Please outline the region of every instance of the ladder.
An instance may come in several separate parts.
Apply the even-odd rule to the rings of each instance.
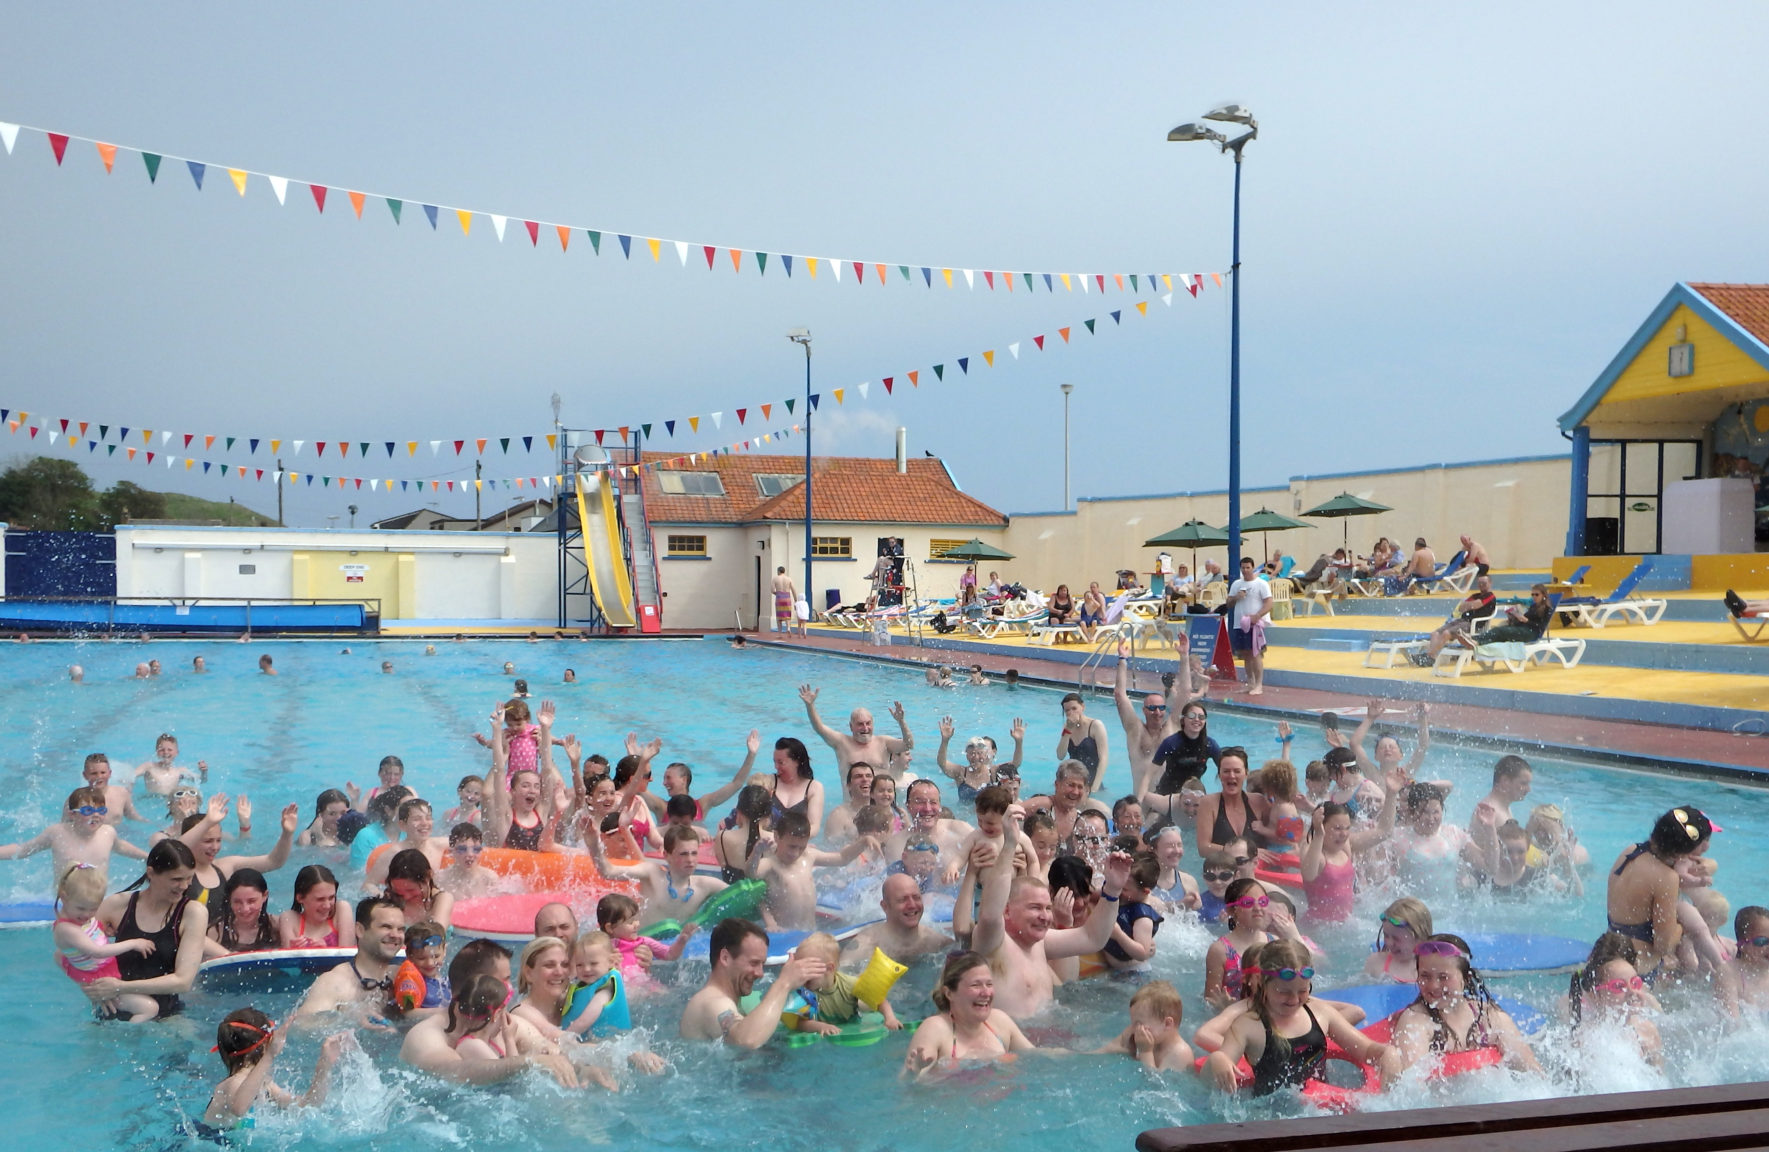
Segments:
[[[652,531],[646,518],[641,493],[635,490],[624,490],[620,496],[622,516],[627,529],[631,560],[635,608],[660,604]]]

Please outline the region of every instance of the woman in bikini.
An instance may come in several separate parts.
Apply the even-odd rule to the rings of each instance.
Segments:
[[[925,1020],[916,1030],[904,1063],[904,1073],[921,1080],[948,1071],[963,1062],[992,1062],[1013,1058],[1014,1053],[1037,1050],[1008,1014],[993,1007],[994,977],[988,961],[977,952],[963,951],[948,957],[931,997],[939,1013]]]
[[[1265,799],[1243,791],[1248,771],[1246,750],[1237,746],[1222,749],[1217,768],[1221,791],[1205,796],[1199,804],[1195,827],[1195,838],[1200,856],[1207,856],[1224,848],[1238,838],[1252,838],[1254,818],[1264,819]]]
[[[350,904],[339,900],[337,879],[327,866],[315,864],[303,867],[296,876],[290,910],[280,915],[278,927],[283,948],[355,948],[355,925]]]
[[[1659,967],[1674,967],[1682,930],[1677,919],[1680,883],[1677,867],[1680,861],[1704,854],[1715,829],[1705,813],[1690,805],[1666,811],[1656,821],[1647,840],[1634,845],[1618,858],[1608,877],[1607,905],[1609,930],[1623,934],[1641,945],[1638,966],[1641,975],[1649,978]]]
[[[762,832],[767,830],[772,818],[774,798],[767,788],[751,783],[740,792],[733,811],[733,827],[719,830],[713,841],[715,857],[721,866],[720,876],[728,886],[748,878],[747,862]]]

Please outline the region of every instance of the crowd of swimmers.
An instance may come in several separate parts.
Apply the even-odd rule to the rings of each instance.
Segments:
[[[762,734],[749,732],[738,764],[709,789],[679,760],[654,773],[664,743],[630,736],[613,761],[556,730],[557,708],[521,692],[490,709],[484,771],[456,780],[448,797],[421,797],[398,755],[384,757],[367,791],[350,782],[279,810],[276,841],[261,854],[225,850],[254,839],[249,799],[206,790],[210,768],[163,734],[151,759],[118,773],[103,752],[87,756],[61,819],[24,842],[0,846],[0,860],[51,852],[56,880],[55,958],[101,1019],[144,1023],[178,1014],[204,960],[266,949],[339,949],[339,963],[315,977],[289,1022],[247,1006],[226,1014],[215,1039],[224,1072],[201,1121],[204,1134],[223,1138],[259,1109],[317,1102],[354,1029],[399,1029],[402,1061],[448,1081],[488,1085],[537,1066],[564,1085],[613,1087],[622,1073],[659,1074],[666,1062],[646,1045],[627,1045],[620,1069],[597,1050],[644,1020],[684,1039],[755,1049],[786,1029],[833,1033],[872,1013],[887,1032],[912,1028],[903,1073],[918,1080],[1027,1053],[1063,1054],[1033,1027],[1066,983],[1109,972],[1126,987],[1125,1017],[1097,1054],[1126,1056],[1157,1072],[1194,1072],[1219,1091],[1264,1094],[1314,1081],[1330,1053],[1374,1069],[1383,1084],[1474,1051],[1527,1075],[1544,1075],[1543,1061],[1482,979],[1467,940],[1435,930],[1429,903],[1478,889],[1513,900],[1580,898],[1593,863],[1558,806],[1527,804],[1534,772],[1521,756],[1501,756],[1464,826],[1445,820],[1451,784],[1425,775],[1431,732],[1424,708],[1402,718],[1373,699],[1352,731],[1324,716],[1316,750],[1296,756],[1297,733],[1280,724],[1270,759],[1210,738],[1204,692],[1184,665],[1156,691],[1132,694],[1133,672],[1121,654],[1114,694],[1118,735],[1076,693],[1064,697],[1053,771],[1027,769],[1026,724],[967,738],[955,757],[956,724],[941,718],[933,772],[917,775],[908,711],[893,703],[887,733],[859,706],[839,729],[824,720],[815,686],[799,689],[810,737],[832,750],[838,780],[815,774],[807,741],[781,735],[761,771]],[[1769,1004],[1769,909],[1728,905],[1706,852],[1720,826],[1688,804],[1663,813],[1605,875],[1609,923],[1563,1001],[1568,1028],[1614,1023],[1649,1065],[1663,1060],[1656,1026],[1667,988],[1682,1007],[1709,996],[1724,1015]],[[520,953],[453,928],[455,904],[511,891],[509,875],[481,863],[486,848],[584,857],[604,882],[592,928],[565,904],[546,905]],[[1359,1006],[1312,994],[1326,954],[1307,932],[1354,917],[1354,892],[1395,893],[1379,920],[1367,978],[1417,987],[1417,997],[1372,1037]],[[681,958],[702,907],[738,884],[757,894],[752,917],[708,920],[705,978],[673,1022],[656,1021],[662,974]],[[1163,922],[1195,919],[1216,931],[1196,979],[1210,1018],[1188,1029],[1178,987],[1151,974]],[[272,1070],[292,1022],[329,1032],[305,1096],[278,1088]],[[819,930],[818,908],[834,889],[877,892],[877,921],[843,941]],[[891,1003],[887,970],[938,964],[930,1005]],[[1127,761],[1133,787],[1113,804],[1099,798],[1114,750]],[[144,861],[142,878],[124,888],[110,882],[114,854]],[[772,933],[803,937],[766,984]],[[281,880],[296,846],[313,860]]]

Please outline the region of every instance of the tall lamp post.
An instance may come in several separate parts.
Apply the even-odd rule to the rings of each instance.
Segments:
[[[1060,386],[1064,397],[1064,460],[1063,508],[1065,512],[1069,510],[1071,505],[1070,470],[1070,396],[1074,387],[1072,383],[1064,383]]]
[[[803,346],[805,357],[805,395],[804,418],[805,457],[804,494],[804,585],[803,596],[808,606],[812,603],[812,559],[813,549],[812,526],[812,452],[811,429],[812,406],[811,399],[811,333],[807,327],[789,330],[788,339]]]
[[[1239,247],[1242,156],[1244,147],[1257,137],[1257,122],[1244,106],[1229,103],[1205,113],[1204,120],[1242,125],[1248,130],[1232,140],[1202,123],[1190,122],[1174,127],[1166,136],[1169,142],[1209,141],[1217,144],[1222,153],[1232,153],[1234,158],[1233,241],[1231,268],[1231,345],[1229,441],[1228,518],[1229,580],[1238,578],[1240,567],[1240,495],[1239,285],[1240,265]]]

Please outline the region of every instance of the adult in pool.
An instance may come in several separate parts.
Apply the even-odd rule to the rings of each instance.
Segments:
[[[298,824],[299,808],[293,804],[286,806],[281,815],[280,836],[270,852],[252,856],[232,855],[218,856],[223,837],[221,825],[227,813],[227,796],[219,793],[210,798],[205,815],[188,818],[180,840],[190,848],[196,861],[191,894],[194,899],[219,906],[225,895],[225,883],[237,868],[251,868],[261,872],[275,871],[287,863]]]
[[[805,704],[809,721],[819,737],[835,750],[838,763],[845,765],[860,762],[871,764],[876,772],[888,771],[891,757],[914,747],[914,739],[907,726],[905,711],[900,702],[893,702],[889,713],[900,727],[901,737],[881,737],[875,734],[872,712],[864,708],[855,708],[849,718],[849,733],[845,735],[837,732],[820,719],[815,705],[820,691],[807,683],[800,688],[799,695]]]
[[[683,1040],[720,1041],[733,1048],[758,1049],[774,1035],[790,994],[808,983],[820,981],[828,967],[824,959],[792,955],[781,969],[758,1005],[746,1015],[738,1006],[765,970],[770,937],[749,921],[727,918],[714,927],[709,940],[710,971],[705,984],[687,1003],[678,1028]]]
[[[304,847],[339,847],[342,843],[338,833],[338,823],[343,814],[350,809],[349,799],[342,791],[335,789],[325,789],[316,799],[313,819],[297,838],[296,845]]]
[[[397,851],[388,867],[386,889],[387,896],[396,901],[403,910],[408,925],[427,920],[435,921],[447,929],[452,923],[453,895],[437,886],[435,872],[427,856],[420,849],[408,848]]]
[[[182,841],[166,840],[147,853],[145,875],[137,884],[142,890],[118,892],[102,901],[96,917],[115,942],[143,939],[153,942],[154,950],[146,954],[126,954],[118,957],[119,979],[103,978],[87,984],[82,988],[97,1007],[100,1018],[112,1018],[106,1002],[123,992],[154,997],[161,1019],[182,1011],[181,995],[191,989],[202,961],[209,918],[207,909],[188,894],[197,867],[193,853]]]
[[[1473,966],[1467,942],[1453,934],[1436,934],[1416,945],[1419,997],[1395,1018],[1392,1042],[1406,1068],[1427,1060],[1435,1062],[1447,1055],[1490,1048],[1511,1068],[1540,1075],[1543,1070],[1512,1018],[1500,1008]]]
[[[782,737],[776,741],[773,757],[774,773],[757,775],[754,783],[769,792],[773,799],[771,817],[776,821],[787,812],[795,810],[803,812],[809,822],[813,839],[817,837],[823,822],[825,795],[821,782],[815,780],[808,751],[803,742],[793,737]],[[851,763],[865,758],[857,753],[842,762]],[[868,713],[866,731],[870,733],[870,718]],[[807,708],[815,709],[807,700]]]
[[[310,1017],[347,1008],[358,1010],[369,1020],[379,1019],[385,1012],[398,964],[397,957],[405,946],[405,916],[397,900],[382,896],[369,896],[358,903],[355,916],[357,932],[356,955],[317,977],[296,1009],[296,1017]]]
[[[1125,737],[1130,764],[1133,793],[1140,794],[1148,789],[1154,778],[1153,756],[1165,740],[1175,732],[1179,709],[1170,705],[1164,693],[1150,693],[1144,696],[1139,711],[1130,694],[1131,674],[1128,645],[1119,643],[1114,688],[1114,700]],[[1186,689],[1176,682],[1174,696],[1182,700]],[[1181,675],[1188,673],[1186,661],[1180,661]]]
[[[863,964],[868,962],[875,947],[900,963],[909,964],[924,956],[939,952],[951,946],[953,937],[923,922],[924,897],[914,878],[904,873],[895,873],[885,877],[880,905],[886,919],[862,930],[848,941],[843,950],[843,962]]]
[[[1656,820],[1647,840],[1634,845],[1617,859],[1608,876],[1607,906],[1609,929],[1634,939],[1641,946],[1638,966],[1642,975],[1648,977],[1660,967],[1675,967],[1677,946],[1683,935],[1678,919],[1680,883],[1677,867],[1680,861],[1702,855],[1707,849],[1714,828],[1706,815],[1691,805],[1668,810]]]
[[[523,1072],[531,1060],[518,1044],[506,1005],[509,990],[507,982],[486,973],[456,984],[448,1010],[419,1023],[407,1035],[400,1051],[401,1062],[456,1083],[483,1085],[499,1083]]]
[[[448,965],[448,980],[458,1000],[462,990],[482,978],[495,982],[481,995],[475,995],[483,1010],[492,1004],[505,1009],[515,994],[510,982],[511,952],[493,941],[481,939],[468,942]],[[456,1044],[465,1030],[452,1026],[446,1013],[435,1013],[416,1023],[407,1034],[399,1056],[403,1062],[440,1076],[475,1083],[482,1082],[463,1075],[456,1059]],[[506,1013],[507,1033],[515,1046],[505,1050],[523,1055],[528,1062],[546,1068],[558,1084],[574,1088],[583,1084],[576,1068],[555,1043],[544,1038],[532,1024]],[[596,1076],[597,1083],[610,1084],[606,1077]]]
[[[1083,698],[1077,693],[1068,693],[1062,698],[1061,705],[1064,721],[1054,753],[1059,760],[1078,760],[1089,772],[1088,792],[1095,792],[1104,789],[1110,751],[1108,731],[1103,721],[1087,716]]]
[[[511,1012],[512,1017],[527,1023],[542,1037],[564,1048],[590,1042],[587,1036],[565,1030],[561,1025],[573,981],[572,946],[567,940],[551,936],[539,936],[525,947],[517,962],[517,994],[522,998]],[[628,1061],[633,1067],[648,1074],[658,1074],[664,1070],[663,1061],[654,1052],[640,1051],[632,1054]],[[618,1090],[617,1083],[600,1068],[579,1063],[579,1075],[595,1081],[610,1090]]]
[[[854,817],[858,811],[871,805],[871,787],[876,774],[871,765],[864,762],[856,762],[849,765],[845,773],[843,802],[830,812],[825,824],[826,840],[835,846],[855,837]]]
[[[1209,855],[1241,837],[1251,837],[1254,820],[1263,819],[1266,807],[1265,798],[1245,791],[1244,787],[1248,772],[1246,749],[1231,747],[1222,750],[1217,768],[1221,791],[1206,796],[1200,804],[1195,823],[1195,839],[1201,855]]]
[[[961,951],[948,957],[931,998],[939,1012],[923,1021],[914,1034],[904,1062],[904,1074],[921,1079],[967,1061],[998,1061],[1036,1048],[1008,1013],[995,1006],[995,977],[988,960],[976,951]]]

